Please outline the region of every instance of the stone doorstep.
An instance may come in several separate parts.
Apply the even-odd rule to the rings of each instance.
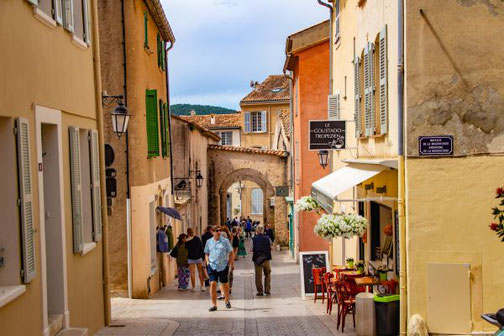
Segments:
[[[67,328],[69,329],[64,329],[57,333],[55,336],[88,336],[88,329],[84,328]]]
[[[56,335],[59,331],[63,329],[63,315],[61,314],[49,314],[48,317],[48,323],[49,335],[52,336]]]

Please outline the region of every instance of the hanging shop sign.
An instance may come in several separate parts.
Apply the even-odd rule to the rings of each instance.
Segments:
[[[343,120],[313,120],[309,122],[309,150],[338,150],[345,149],[346,129],[346,122]]]
[[[276,187],[275,188],[275,196],[280,197],[285,197],[289,196],[289,186],[278,186]]]
[[[447,135],[445,136],[419,136],[419,152],[420,156],[448,156],[453,155],[453,135]]]

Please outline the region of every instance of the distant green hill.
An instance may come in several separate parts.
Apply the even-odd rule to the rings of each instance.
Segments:
[[[172,114],[177,115],[190,115],[190,110],[195,110],[197,115],[220,114],[225,114],[236,113],[236,111],[231,109],[226,108],[217,106],[202,105],[188,104],[176,104],[171,106],[171,110]]]

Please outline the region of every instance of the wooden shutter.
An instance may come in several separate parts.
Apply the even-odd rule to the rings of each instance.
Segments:
[[[166,71],[166,42],[164,41],[162,41],[161,45],[162,49],[161,58],[162,56],[161,62],[162,66],[162,70],[165,71]]]
[[[147,131],[148,153],[148,157],[155,157],[159,156],[159,142],[158,123],[157,100],[157,90],[146,90],[146,127]]]
[[[337,93],[336,94],[328,96],[328,119],[333,120],[340,119],[340,95],[341,94]]]
[[[250,133],[251,131],[251,127],[250,112],[245,112],[244,115],[244,125],[245,129],[244,132],[246,133]]]
[[[24,283],[29,283],[36,277],[36,266],[34,232],[33,211],[33,194],[31,174],[30,130],[28,120],[23,118],[18,118],[16,124],[17,147],[18,161],[19,197],[22,246],[22,261],[23,267],[22,274]]]
[[[261,132],[267,132],[267,112],[265,111],[261,111]]]
[[[161,58],[161,41],[159,33],[157,35],[157,55],[158,67],[162,67]]]
[[[69,127],[70,151],[70,165],[72,193],[72,208],[73,230],[73,249],[74,253],[82,253],[84,244],[83,239],[82,196],[81,162],[80,157],[80,142],[79,127]]]
[[[101,196],[100,173],[100,167],[99,160],[100,156],[99,147],[98,134],[97,130],[89,130],[90,148],[90,164],[92,189],[91,194],[92,198],[93,222],[93,240],[96,242],[102,239],[102,209]]]
[[[338,0],[336,0],[335,5],[335,42],[337,42],[340,38],[340,1]]]
[[[169,124],[169,108],[167,103],[163,103],[164,117],[165,115],[164,122],[165,146],[166,150],[165,158],[170,156],[170,134],[169,129],[170,131]]]
[[[163,101],[159,98],[159,120],[160,124],[161,142],[161,151],[162,157],[166,157],[166,142],[165,135],[166,137],[165,128],[165,113]]]
[[[359,57],[355,56],[354,59],[354,110],[355,132],[356,139],[362,136],[362,126],[361,103],[361,71],[360,65],[361,65]]]
[[[35,6],[38,6],[38,0],[27,0],[28,2]]]
[[[92,43],[91,42],[91,24],[89,8],[89,2],[88,0],[84,0],[82,1],[83,21],[84,37],[84,41],[88,44]]]
[[[373,44],[369,42],[365,49],[364,58],[364,77],[365,99],[365,135],[368,136],[374,135],[375,131],[375,124],[374,83],[374,65]]]
[[[62,0],[63,4],[63,24],[65,29],[71,32],[74,32],[74,28],[73,7],[73,1],[71,0]]]
[[[379,42],[379,107],[380,129],[380,134],[386,134],[388,130],[387,128],[388,124],[388,104],[387,81],[387,77],[388,73],[387,68],[387,25],[380,31]]]
[[[62,1],[60,0],[53,0],[53,6],[55,14],[54,16],[56,21],[60,24],[62,25],[63,23],[63,16],[62,5]]]
[[[144,11],[144,47],[146,48],[150,47],[148,45],[148,20],[147,13],[148,12]]]

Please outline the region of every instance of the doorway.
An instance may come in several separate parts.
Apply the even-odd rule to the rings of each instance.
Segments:
[[[43,334],[54,334],[59,330],[69,328],[69,317],[67,295],[66,272],[65,237],[63,200],[62,154],[61,125],[61,112],[37,106],[36,111],[37,119],[36,130],[39,196],[40,204],[40,230],[41,270],[43,305]]]
[[[392,258],[392,231],[390,231],[392,222],[392,209],[389,207],[375,202],[371,202],[371,241],[371,260],[377,260],[381,261],[386,256],[388,263],[388,258]]]

